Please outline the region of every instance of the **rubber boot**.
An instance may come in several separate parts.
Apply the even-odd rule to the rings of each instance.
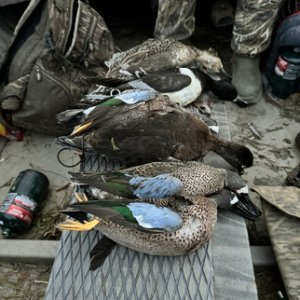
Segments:
[[[239,96],[242,100],[247,102],[249,104],[253,104],[257,103],[261,101],[263,97],[262,81],[262,77],[259,65],[260,63],[260,56],[250,57],[243,56],[236,54],[233,55],[232,74],[232,84],[235,86]]]

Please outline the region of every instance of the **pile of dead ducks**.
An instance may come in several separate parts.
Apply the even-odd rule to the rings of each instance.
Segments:
[[[75,193],[78,202],[66,207],[62,212],[70,217],[58,228],[69,230],[88,230],[95,228],[104,234],[106,240],[92,250],[94,260],[91,269],[95,269],[98,265],[96,257],[101,257],[106,242],[109,250],[114,243],[149,254],[172,256],[185,254],[194,251],[209,241],[217,218],[217,207],[231,209],[247,219],[255,220],[262,214],[249,198],[246,182],[239,176],[245,168],[251,167],[253,160],[252,152],[243,145],[218,137],[217,123],[208,116],[210,108],[206,93],[210,91],[223,100],[236,98],[236,92],[224,70],[221,60],[213,50],[202,50],[171,40],[162,41],[151,39],[127,51],[116,53],[107,64],[108,70],[106,78],[95,77],[90,79],[92,84],[97,84],[97,89],[84,97],[78,106],[63,112],[57,116],[58,122],[63,123],[71,129],[71,135],[58,137],[57,142],[68,149],[74,149],[85,154],[104,156],[120,162],[123,168],[99,173],[70,173],[70,180],[79,187]],[[208,153],[214,153],[213,159],[206,159]]]

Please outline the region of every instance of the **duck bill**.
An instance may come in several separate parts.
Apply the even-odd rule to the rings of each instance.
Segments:
[[[239,194],[238,197],[239,202],[238,200],[234,205],[233,203],[233,209],[236,213],[240,215],[246,219],[253,221],[255,221],[260,217],[262,213],[261,212],[258,208],[251,200],[248,194]]]
[[[212,79],[215,81],[222,81],[222,80],[231,82],[232,78],[222,67],[217,70],[215,70],[211,72],[207,72],[207,75]]]
[[[230,75],[222,68],[220,68],[219,71],[218,75],[220,76],[221,80],[227,80],[231,81],[232,79],[231,75]]]

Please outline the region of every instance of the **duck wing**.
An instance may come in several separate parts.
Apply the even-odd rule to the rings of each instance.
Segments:
[[[117,172],[99,173],[98,174],[94,173],[87,174],[83,173],[70,173],[72,176],[71,181],[80,184],[85,184],[100,189],[109,193],[123,197],[131,198],[156,199],[161,199],[178,194],[182,188],[182,181],[170,174],[161,174],[154,176],[146,176],[132,175],[118,171]]]
[[[81,185],[88,185],[118,196],[130,198],[135,198],[133,191],[129,183],[130,177],[123,173],[118,171],[114,172],[98,173],[82,173],[70,172],[71,177],[70,179],[71,181]]]
[[[174,110],[175,106],[171,102],[167,96],[157,95],[152,99],[146,102],[139,103],[127,105],[125,103],[124,105],[108,107],[99,105],[94,108],[88,116],[86,116],[85,121],[74,129],[74,133],[80,132],[84,132],[91,129],[96,128],[113,127],[119,124],[124,124],[136,120],[146,118],[153,112],[169,112]]]
[[[168,207],[158,207],[153,204],[142,202],[134,202],[128,199],[112,199],[108,200],[93,200],[86,202],[76,203],[61,211],[68,215],[72,214],[72,218],[76,216],[75,211],[92,215],[100,219],[100,223],[101,225],[101,220],[125,227],[131,230],[135,230],[144,232],[153,233],[172,231],[176,230],[182,226],[182,219],[178,213]]]

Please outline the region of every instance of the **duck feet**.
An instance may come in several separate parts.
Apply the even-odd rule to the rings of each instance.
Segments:
[[[75,195],[76,200],[77,198],[77,202],[81,203],[82,202],[88,202],[88,198],[84,192],[76,192],[74,193]]]
[[[94,219],[90,221],[84,221],[84,223],[82,223],[78,221],[68,220],[64,222],[57,225],[56,226],[59,230],[63,230],[78,231],[88,231],[92,229],[100,223],[100,220],[96,219]]]

